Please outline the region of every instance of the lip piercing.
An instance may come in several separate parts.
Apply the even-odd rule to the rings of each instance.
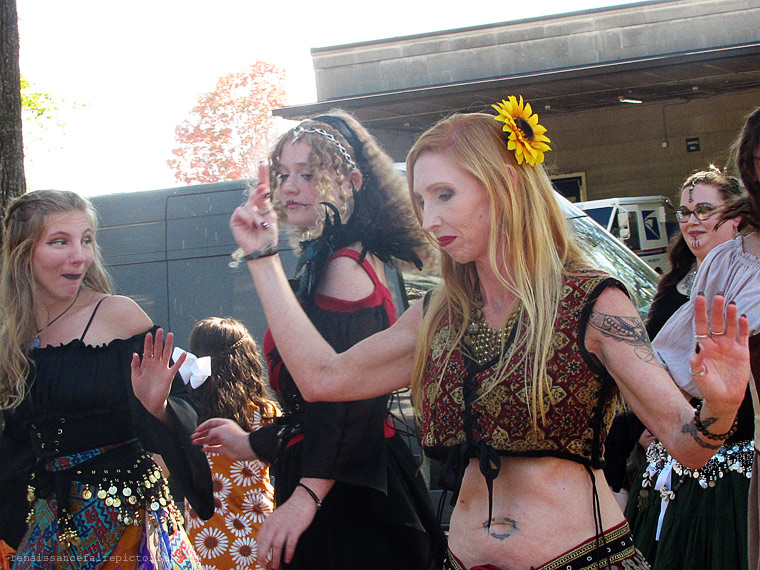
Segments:
[[[695,372],[690,369],[691,376],[700,377],[705,375],[707,371],[706,365],[703,362],[702,367],[701,371]]]

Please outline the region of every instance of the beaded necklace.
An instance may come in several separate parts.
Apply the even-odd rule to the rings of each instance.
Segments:
[[[697,268],[695,267],[687,273],[682,279],[678,285],[679,287],[686,296],[690,296],[692,287],[697,273]]]
[[[492,329],[485,320],[482,308],[484,304],[481,293],[476,291],[473,298],[470,321],[463,337],[463,344],[469,357],[476,363],[482,365],[501,355],[505,341],[509,336],[520,312],[513,309],[504,327],[498,330]]]

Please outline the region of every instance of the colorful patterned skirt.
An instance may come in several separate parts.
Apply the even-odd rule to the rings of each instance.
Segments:
[[[68,474],[66,504],[59,508],[60,492],[44,497],[35,496],[34,478],[30,487],[29,527],[14,558],[13,570],[133,570],[201,570],[201,564],[184,531],[181,515],[175,507],[162,474],[150,457],[143,453],[133,463],[108,469],[87,469],[84,463],[119,447],[108,446],[54,459],[43,467],[47,478],[64,472]],[[82,482],[75,479],[86,470],[87,476],[100,478],[99,482]]]

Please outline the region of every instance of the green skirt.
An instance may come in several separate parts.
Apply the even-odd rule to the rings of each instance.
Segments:
[[[725,457],[711,460],[713,464],[712,478],[714,486],[702,487],[699,478],[694,478],[688,469],[679,475],[674,468],[670,489],[674,490],[663,517],[659,540],[655,540],[662,506],[661,492],[652,489],[662,466],[653,461],[645,462],[634,480],[625,512],[637,546],[654,570],[691,570],[697,568],[707,570],[748,569],[747,531],[748,519],[748,494],[752,467],[746,468],[746,458],[742,461]],[[737,470],[725,468],[729,464],[742,467]],[[651,446],[647,457],[652,460]]]

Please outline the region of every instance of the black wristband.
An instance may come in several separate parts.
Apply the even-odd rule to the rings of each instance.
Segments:
[[[270,245],[262,250],[254,250],[247,254],[242,256],[242,260],[246,261],[246,262],[258,259],[264,257],[272,256],[278,253],[279,251],[276,245]]]
[[[307,486],[301,482],[300,482],[296,485],[305,489],[314,501],[316,504],[318,510],[322,507],[322,502],[318,497],[314,491],[312,490]]]

